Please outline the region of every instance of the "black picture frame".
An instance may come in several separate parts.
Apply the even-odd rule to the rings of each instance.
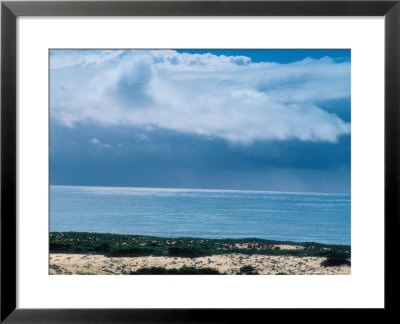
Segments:
[[[16,308],[17,293],[16,280],[16,210],[17,206],[16,199],[17,186],[16,177],[16,137],[17,133],[16,124],[16,19],[20,16],[384,16],[385,20],[385,217],[385,306],[383,310],[375,310],[381,320],[382,312],[395,312],[398,305],[397,290],[399,286],[399,277],[395,265],[400,227],[399,211],[400,207],[399,182],[400,143],[399,139],[400,115],[400,0],[344,1],[323,0],[307,1],[264,0],[254,1],[165,1],[1,1],[1,242],[1,323],[154,323],[164,323],[235,322],[246,317],[245,322],[257,322],[266,320],[265,315],[280,311],[268,309],[29,309]],[[304,310],[292,310],[298,316],[304,314]]]

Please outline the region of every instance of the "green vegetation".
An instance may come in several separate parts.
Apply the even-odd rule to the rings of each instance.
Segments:
[[[338,261],[328,261],[339,259],[347,261],[351,256],[351,251],[350,246],[320,244],[307,242],[303,243],[286,242],[257,239],[209,239],[187,238],[165,238],[146,236],[91,233],[71,232],[58,233],[57,231],[50,234],[50,252],[57,253],[75,253],[100,254],[112,257],[121,256],[146,256],[150,255],[157,256],[189,257],[193,258],[197,257],[223,254],[240,253],[248,255],[286,255],[302,257],[308,256],[317,257],[327,257],[327,265]],[[301,248],[285,249],[277,247],[277,243]]]

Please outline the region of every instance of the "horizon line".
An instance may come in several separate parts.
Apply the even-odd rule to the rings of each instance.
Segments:
[[[229,189],[193,188],[185,188],[163,187],[147,187],[133,186],[135,187],[129,186],[109,186],[101,185],[103,186],[89,185],[58,185],[50,184],[49,187],[85,187],[104,188],[135,189],[149,190],[153,189],[158,190],[164,190],[187,191],[215,191],[238,192],[251,192],[258,193],[256,192],[262,193],[260,192],[267,193],[276,193],[299,194],[316,194],[327,195],[332,194],[351,195],[351,192],[318,192],[296,191],[288,191],[266,190],[239,189]]]

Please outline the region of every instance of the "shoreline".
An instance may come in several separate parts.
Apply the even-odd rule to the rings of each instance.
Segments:
[[[67,231],[60,232],[56,231],[53,231],[49,233],[50,238],[58,235],[87,236],[91,235],[95,237],[100,237],[119,238],[126,239],[159,240],[174,240],[187,241],[189,240],[194,241],[227,242],[261,242],[269,244],[277,244],[296,245],[307,246],[312,245],[324,247],[335,247],[342,248],[350,250],[351,245],[347,244],[331,243],[325,243],[309,241],[301,241],[279,240],[274,240],[254,237],[232,238],[212,238],[202,237],[180,236],[156,236],[152,235],[132,234],[105,233],[103,232],[89,232]]]
[[[50,241],[49,274],[114,274],[118,275],[151,274],[251,274],[281,275],[286,274],[292,275],[331,274],[347,275],[351,273],[351,247],[342,245],[332,245],[308,242],[273,241],[260,239],[213,239],[191,238],[166,238],[147,236],[74,232],[50,232],[49,237]]]

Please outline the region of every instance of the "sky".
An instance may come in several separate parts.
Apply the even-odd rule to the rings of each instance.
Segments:
[[[351,114],[351,50],[179,50],[50,50],[50,185],[63,185],[188,188],[209,189],[257,190],[300,192],[350,192]]]

